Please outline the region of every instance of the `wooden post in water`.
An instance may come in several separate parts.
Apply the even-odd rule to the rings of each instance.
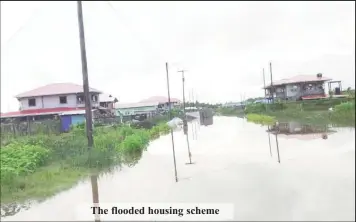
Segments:
[[[278,160],[279,164],[281,162],[280,159],[279,149],[278,138],[278,130],[275,135],[277,148]]]
[[[266,95],[267,97],[266,92],[266,88],[265,75],[265,71],[263,67],[263,76],[264,90],[264,96],[266,100]],[[267,107],[268,107],[266,103],[265,105],[265,109],[267,112]],[[269,101],[268,99],[267,101]]]
[[[268,134],[269,144],[270,154],[272,158],[271,144],[270,135],[270,126],[268,126]]]
[[[85,38],[84,29],[83,18],[82,5],[82,1],[77,1],[78,21],[79,28],[80,42],[81,56],[83,83],[83,88],[85,103],[85,107],[86,127],[86,131],[88,143],[88,147],[89,151],[92,148],[93,144],[93,134],[92,112],[91,99],[89,88],[88,72],[87,63],[86,53]]]
[[[183,109],[184,115],[183,124],[184,132],[186,136],[187,144],[189,159],[189,164],[192,164],[191,158],[192,154],[191,156],[189,141],[188,130],[187,118],[186,114],[185,101],[185,79],[184,74],[185,70],[179,70],[181,71],[177,71],[182,73],[182,80],[183,96]]]
[[[91,175],[91,182],[92,190],[93,206],[95,207],[99,207],[99,195],[98,186],[97,175]],[[100,215],[96,213],[95,216],[95,222],[100,222]]]
[[[273,80],[272,69],[272,65],[270,61],[270,73],[271,77],[270,75],[271,79],[271,89],[270,89],[272,93],[271,92],[272,98],[272,103],[274,103],[274,96],[273,92],[274,94]]]
[[[169,113],[169,121],[171,121],[172,120],[171,105],[170,91],[169,78],[168,64],[166,61],[166,73],[167,85],[168,99],[169,107],[168,105]],[[173,129],[171,127],[170,130],[172,143],[173,159],[174,164],[175,178],[176,182],[178,182],[178,180],[176,164],[175,152],[174,141]]]

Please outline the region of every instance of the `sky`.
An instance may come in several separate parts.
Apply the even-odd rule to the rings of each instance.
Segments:
[[[89,78],[89,86],[115,96],[122,102],[136,102],[151,96],[167,96],[165,63],[168,62],[171,92],[171,96],[181,99],[182,94],[181,69],[185,69],[187,100],[196,99],[200,101],[212,103],[234,101],[239,101],[243,98],[263,96],[263,79],[262,70],[265,69],[267,84],[270,78],[269,62],[272,62],[273,80],[304,74],[315,75],[320,72],[327,77],[342,81],[343,88],[355,87],[355,2],[292,2],[149,2],[119,2],[100,1],[96,2],[83,2],[83,9]],[[35,2],[1,1],[1,112],[18,110],[18,103],[14,96],[18,94],[50,83],[67,82],[82,84],[82,76],[77,11],[76,2]]]

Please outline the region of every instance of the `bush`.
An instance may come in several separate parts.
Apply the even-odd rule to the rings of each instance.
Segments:
[[[37,167],[44,165],[49,155],[50,151],[38,145],[33,145],[18,143],[13,143],[1,148],[1,181],[2,183],[7,180],[9,180],[16,176],[30,173],[34,172]]]

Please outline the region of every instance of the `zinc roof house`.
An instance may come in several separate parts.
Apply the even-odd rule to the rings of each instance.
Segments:
[[[321,73],[314,75],[300,75],[296,76],[286,79],[282,79],[277,81],[273,81],[272,84],[266,86],[263,90],[267,90],[267,97],[271,97],[273,93],[274,98],[285,100],[294,100],[316,98],[321,98],[326,97],[325,90],[325,82],[332,80],[332,79],[327,77],[323,77]]]
[[[32,90],[21,93],[15,96],[18,100],[20,104],[19,111],[6,113],[1,113],[1,118],[16,117],[27,116],[50,115],[61,113],[66,111],[79,110],[85,108],[84,94],[83,90],[83,86],[77,84],[71,83],[54,83],[39,87]],[[99,107],[99,95],[102,92],[94,88],[90,88],[92,107]]]

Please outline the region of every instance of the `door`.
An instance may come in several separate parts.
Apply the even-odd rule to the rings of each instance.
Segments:
[[[61,120],[62,132],[68,132],[70,130],[71,122],[72,122],[71,120],[71,116],[69,115],[64,115],[66,116],[61,116]]]

